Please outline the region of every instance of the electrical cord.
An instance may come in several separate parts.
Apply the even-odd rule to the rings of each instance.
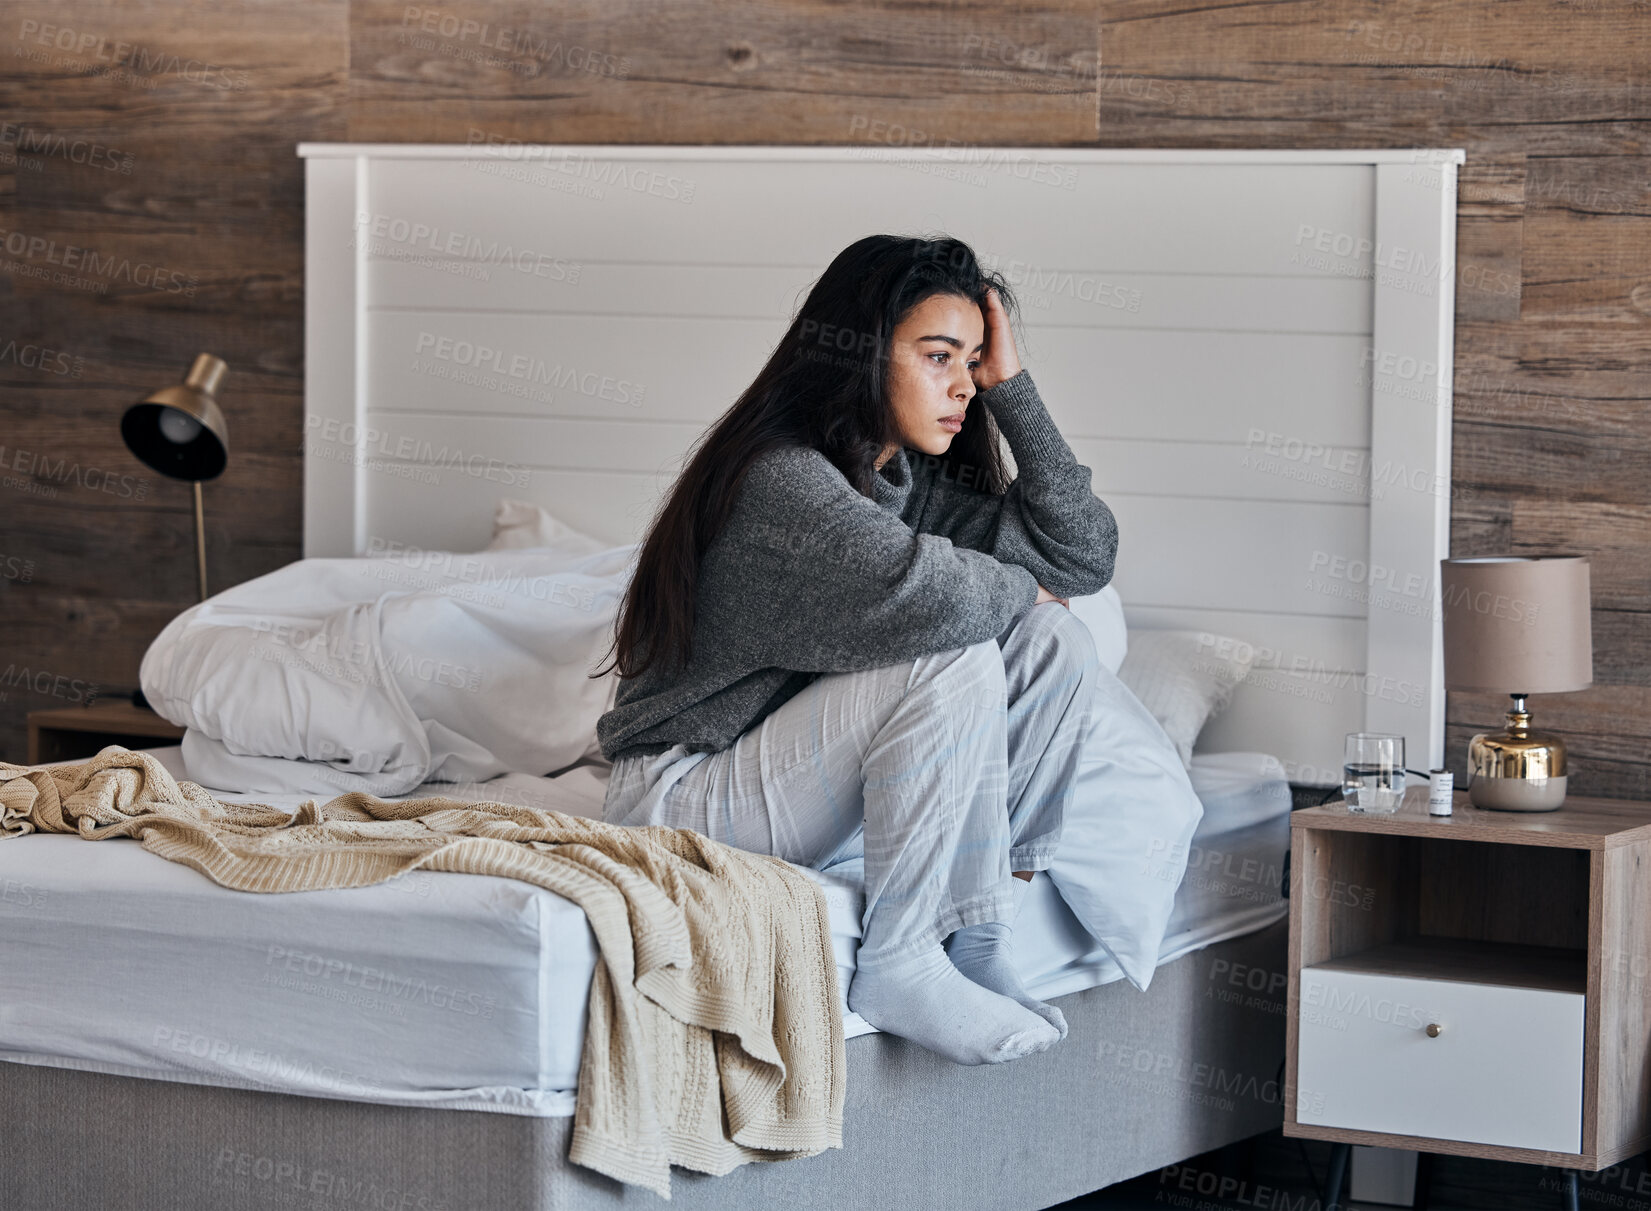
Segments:
[[[1323,1183],[1316,1173],[1305,1145],[1305,1140],[1301,1137],[1295,1137],[1304,1167],[1306,1169],[1314,1191],[1321,1192],[1324,1188]]]
[[[1311,1188],[1315,1191],[1322,1191],[1323,1186],[1314,1168],[1302,1137],[1295,1137],[1300,1153],[1302,1163],[1311,1183]],[[1278,1067],[1275,1084],[1282,1094],[1284,1087],[1285,1059],[1281,1059]]]

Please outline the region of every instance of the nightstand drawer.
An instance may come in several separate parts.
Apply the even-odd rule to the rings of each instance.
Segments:
[[[1301,971],[1298,1031],[1297,1121],[1305,1124],[1572,1153],[1581,1152],[1585,997],[1581,993],[1486,983],[1470,983],[1308,967]],[[1431,1023],[1440,1028],[1435,1038],[1427,1032]]]

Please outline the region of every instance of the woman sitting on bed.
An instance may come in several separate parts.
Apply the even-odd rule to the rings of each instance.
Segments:
[[[1098,660],[1087,628],[1064,607],[1067,596],[1097,593],[1112,578],[1117,526],[1020,366],[1009,322],[1010,293],[961,241],[874,235],[853,243],[828,266],[756,380],[702,438],[648,532],[616,624],[617,704],[598,721],[598,741],[613,765],[603,816],[611,823],[681,827],[815,869],[863,855],[866,898],[862,941],[847,1004],[870,1023],[965,1064],[997,1063],[1042,1051],[1066,1036],[1062,1013],[1025,992],[1010,962],[1010,922],[1031,874],[1050,865],[1075,776]],[[998,432],[1006,435],[1020,475],[1008,482]]]

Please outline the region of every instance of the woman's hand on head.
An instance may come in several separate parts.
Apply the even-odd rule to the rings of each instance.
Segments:
[[[1035,605],[1050,601],[1058,602],[1070,610],[1069,599],[1057,597],[1053,595],[1039,583],[1038,588],[1038,594],[1034,604]]]
[[[1006,309],[995,288],[988,288],[984,310],[985,320],[985,341],[981,359],[971,373],[978,391],[986,391],[1020,372],[1021,368]]]

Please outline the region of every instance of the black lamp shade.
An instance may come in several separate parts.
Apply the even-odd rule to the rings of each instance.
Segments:
[[[212,479],[223,473],[227,462],[227,426],[213,396],[227,369],[222,361],[208,354],[200,354],[184,383],[156,391],[128,409],[121,419],[122,438],[134,455],[154,470],[173,479],[197,482]]]

